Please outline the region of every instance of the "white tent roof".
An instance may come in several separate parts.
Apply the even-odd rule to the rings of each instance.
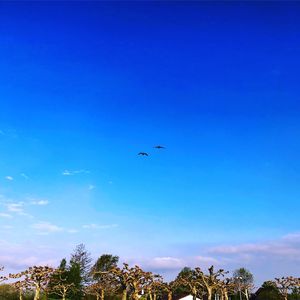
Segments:
[[[188,295],[184,297],[178,300],[193,300],[193,296],[192,295]],[[197,298],[195,299],[199,300],[201,299]]]

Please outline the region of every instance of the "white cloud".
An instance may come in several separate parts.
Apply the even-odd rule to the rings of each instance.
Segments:
[[[5,230],[9,230],[13,228],[13,226],[9,225],[2,225],[1,228]]]
[[[31,218],[33,218],[33,216],[29,214],[24,211],[24,207],[26,203],[22,202],[12,202],[9,200],[4,200],[6,201],[2,201],[2,203],[6,208],[9,213],[18,214],[16,215],[25,216]]]
[[[67,170],[66,170],[62,172],[62,175],[66,176],[73,175],[72,173],[71,175],[71,172]]]
[[[12,215],[11,215],[7,213],[0,213],[0,217],[5,218],[12,218]]]
[[[11,176],[7,176],[4,178],[10,181],[13,181],[15,179]]]
[[[7,203],[5,204],[7,208],[8,211],[10,212],[19,213],[17,214],[22,214],[24,213],[24,209],[23,208],[24,204],[23,202],[20,202],[16,203]]]
[[[95,186],[90,184],[88,187],[89,190],[91,190],[95,189]]]
[[[32,228],[37,230],[39,234],[46,234],[59,232],[63,231],[63,228],[56,225],[52,224],[48,222],[40,222],[31,225]]]
[[[25,241],[21,243],[14,243],[2,240],[0,240],[0,246],[1,250],[0,259],[0,265],[5,267],[5,271],[7,275],[10,272],[14,273],[24,270],[30,266],[37,265],[47,265],[55,267],[59,264],[60,256],[59,251],[55,251],[50,248],[52,247],[45,247],[41,249],[41,245],[32,241]]]
[[[296,233],[291,233],[284,236],[283,237],[284,240],[291,241],[291,242],[294,241],[299,241],[300,243],[300,232],[294,232]]]
[[[33,200],[35,201],[31,201],[30,204],[35,205],[44,206],[49,204],[49,201],[47,200]]]
[[[67,232],[73,234],[78,233],[78,230],[76,229],[68,229]]]
[[[205,264],[216,265],[221,263],[215,258],[208,256],[197,256],[196,255],[195,260],[196,263],[202,265],[200,264]]]
[[[25,173],[21,173],[20,176],[27,180],[29,179],[29,175],[28,177]]]
[[[72,171],[68,170],[64,170],[62,173],[62,175],[66,176],[70,176],[78,174],[89,174],[90,172],[90,171],[82,169],[80,170],[74,170]]]
[[[220,254],[227,255],[238,255],[247,254],[252,256],[260,254],[275,255],[300,255],[300,249],[298,246],[296,247],[287,243],[277,242],[262,243],[244,244],[233,246],[221,246],[215,247],[210,250],[210,253]]]
[[[148,262],[147,266],[153,269],[162,269],[166,270],[179,269],[184,267],[185,265],[184,261],[181,259],[173,257],[156,257],[154,258]]]
[[[57,225],[53,224],[49,222],[40,222],[31,225],[31,228],[35,229],[39,235],[47,235],[53,233],[63,232],[67,233],[74,234],[78,232],[78,230],[73,228],[69,229],[66,229]]]
[[[82,228],[87,229],[107,229],[114,228],[118,227],[118,224],[109,224],[105,225],[91,224],[85,224],[87,225],[83,225]]]

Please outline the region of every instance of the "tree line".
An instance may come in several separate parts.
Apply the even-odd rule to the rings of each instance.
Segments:
[[[119,267],[119,257],[109,254],[102,254],[93,265],[90,253],[86,250],[84,244],[79,244],[72,254],[68,263],[65,257],[57,268],[46,266],[32,266],[22,272],[0,276],[0,299],[7,300],[50,300],[54,299],[71,300],[156,300],[176,300],[188,295],[192,295],[193,299],[210,300],[300,300],[300,278],[289,276],[267,281],[254,293],[254,279],[252,274],[244,268],[237,269],[230,277],[228,272],[222,269],[215,270],[213,265],[206,272],[199,267],[193,269],[188,267],[183,268],[174,280],[166,283],[160,275],[147,271],[136,265],[131,267],[125,263]],[[2,274],[4,269],[0,268]]]

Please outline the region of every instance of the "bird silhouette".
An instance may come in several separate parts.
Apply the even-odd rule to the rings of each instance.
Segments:
[[[165,147],[160,145],[158,145],[153,148],[160,149],[165,149]]]
[[[149,154],[145,152],[139,152],[138,155],[145,156],[149,156]]]

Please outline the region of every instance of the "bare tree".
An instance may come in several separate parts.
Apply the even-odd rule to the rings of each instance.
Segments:
[[[96,296],[97,300],[99,299],[104,300],[105,293],[111,293],[119,289],[120,285],[119,286],[119,281],[116,277],[115,273],[111,272],[112,268],[108,271],[96,271],[92,272],[92,275],[94,279],[94,282],[85,289],[86,293]]]
[[[199,296],[202,294],[203,290],[203,284],[200,277],[196,275],[198,275],[196,269],[195,270],[191,270],[187,273],[184,274],[184,276],[179,275],[177,278],[176,283],[178,285],[182,285],[188,288],[189,294],[190,292],[193,297],[193,300],[196,300],[197,296]]]
[[[0,276],[0,283],[8,279],[6,278],[8,277],[2,276]],[[4,269],[4,267],[0,267],[0,271],[3,271]]]
[[[162,290],[167,293],[167,298],[168,300],[172,300],[173,296],[173,293],[178,284],[177,281],[172,281],[168,283],[167,282],[163,282],[161,285]]]
[[[85,292],[85,293],[89,295],[93,295],[97,297],[95,298],[98,300],[104,300],[105,295],[105,291],[103,287],[100,282],[96,282],[86,287]]]
[[[137,265],[129,269],[128,283],[132,291],[132,299],[134,300],[138,300],[139,298],[139,294],[143,291],[147,284],[151,280],[152,274],[151,272],[145,272]]]
[[[245,296],[246,300],[249,300],[249,291],[251,291],[252,290],[254,286],[253,283],[254,279],[253,275],[250,271],[245,268],[241,267],[243,268],[236,269],[233,273],[233,279],[236,285],[236,291]]]
[[[298,282],[298,279],[291,276],[289,276],[287,277],[275,278],[275,282],[278,289],[284,300],[287,300],[288,298],[289,291],[294,287],[296,287]]]
[[[217,270],[219,271],[214,272],[214,267],[212,266],[208,269],[209,273],[208,274],[204,274],[202,270],[199,268],[195,268],[195,273],[197,278],[200,282],[201,286],[205,288],[207,296],[207,299],[210,300],[212,299],[213,291],[217,290],[219,286],[219,277],[224,275],[229,272],[226,272],[222,269]]]
[[[118,267],[115,267],[110,270],[111,271],[103,272],[104,273],[111,273],[112,275],[115,279],[122,292],[122,300],[127,300],[127,296],[128,292],[130,289],[130,272],[128,264],[124,263],[122,269]]]
[[[54,274],[53,278],[55,278],[52,283],[53,284],[50,289],[51,292],[61,297],[63,299],[61,300],[65,300],[67,296],[71,291],[74,292],[77,290],[74,283],[72,283],[68,282],[68,278],[63,276],[64,270],[56,270]]]
[[[162,293],[163,291],[163,281],[161,276],[159,275],[153,275],[153,274],[149,272],[147,273],[146,274],[145,281],[144,290],[149,298],[151,300],[156,300],[158,295]]]
[[[17,290],[19,298],[19,300],[23,300],[23,296],[28,289],[29,287],[26,281],[24,280],[19,280],[10,284]]]
[[[24,286],[28,287],[28,288],[32,287],[34,290],[34,300],[40,300],[41,292],[45,290],[51,278],[51,277],[55,270],[53,268],[46,266],[32,266],[34,267],[30,267],[26,270],[20,273],[14,274],[10,274],[10,278],[20,278],[24,276]]]
[[[223,279],[225,280],[220,280],[218,281],[218,285],[217,289],[220,294],[220,296],[221,300],[228,300],[229,298],[229,294],[234,293],[235,289],[235,283],[232,279],[228,278]]]

